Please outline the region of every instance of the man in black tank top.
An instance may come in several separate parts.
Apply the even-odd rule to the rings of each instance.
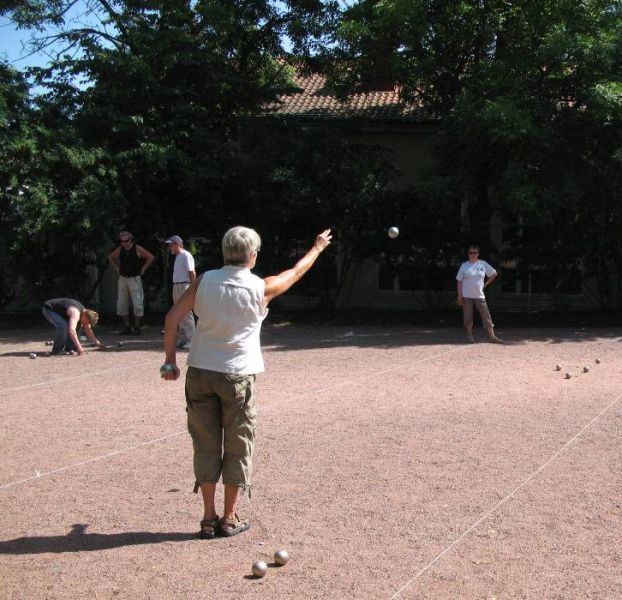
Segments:
[[[97,312],[85,308],[79,301],[68,298],[56,298],[45,301],[42,310],[44,316],[56,329],[55,337],[51,354],[55,355],[64,354],[74,354],[83,355],[84,352],[76,332],[77,325],[81,324],[86,335],[94,345],[101,349],[106,349],[106,346],[99,341],[93,332],[92,327],[97,324],[99,317]]]
[[[144,312],[143,300],[144,300],[142,281],[141,277],[154,260],[154,256],[140,245],[136,244],[132,234],[123,230],[119,235],[120,245],[108,255],[108,259],[119,275],[118,284],[117,313],[123,319],[124,327],[120,334],[141,333],[140,325]],[[130,305],[131,305],[134,318],[134,329],[132,330],[130,320]]]

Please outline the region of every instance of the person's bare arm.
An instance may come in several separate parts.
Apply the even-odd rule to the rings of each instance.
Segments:
[[[109,253],[108,258],[108,260],[113,267],[118,273],[119,271],[119,261],[120,251],[121,247],[120,246],[116,247],[113,251]]]
[[[298,261],[294,267],[283,272],[277,275],[265,278],[264,304],[266,305],[273,299],[284,293],[292,287],[296,282],[300,280],[311,267],[317,259],[321,252],[330,245],[332,237],[330,229],[327,229],[318,235],[311,249]]]
[[[190,282],[194,282],[196,279],[196,272],[194,271],[188,271],[188,275],[189,279]]]
[[[457,302],[458,306],[462,306],[463,302],[462,289],[462,283],[461,281],[457,281]]]
[[[495,281],[495,280],[497,277],[497,273],[495,273],[495,274],[488,278],[484,284],[483,288],[484,287],[485,288]]]
[[[139,245],[137,245],[137,249],[138,255],[145,261],[141,270],[141,275],[145,273],[145,272],[154,261],[154,255]]]
[[[165,320],[164,346],[165,352],[165,364],[174,367],[174,370],[167,372],[161,372],[161,377],[166,380],[175,380],[179,377],[180,373],[176,363],[176,348],[177,328],[182,319],[187,313],[193,309],[197,290],[201,280],[200,276],[188,287],[182,295],[167,313]]]
[[[105,350],[109,348],[100,341],[99,341],[94,332],[90,323],[83,322],[82,327],[88,339],[95,345],[100,349]]]
[[[77,308],[73,306],[70,306],[67,311],[69,318],[67,328],[68,326],[68,334],[73,343],[77,351],[78,355],[84,355],[84,350],[80,343],[76,330],[77,325],[80,318],[81,311]]]

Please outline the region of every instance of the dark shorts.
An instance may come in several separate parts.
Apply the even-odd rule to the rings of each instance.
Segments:
[[[256,430],[255,375],[232,375],[188,366],[185,388],[188,422],[188,429],[193,440],[194,454],[194,471],[197,483],[217,483],[222,473],[223,484],[250,489]]]

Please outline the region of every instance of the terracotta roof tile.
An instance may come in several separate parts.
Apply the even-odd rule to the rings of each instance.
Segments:
[[[295,83],[302,91],[281,95],[277,100],[266,105],[264,112],[271,115],[320,119],[355,119],[379,121],[422,122],[438,121],[438,117],[420,107],[406,105],[400,101],[399,92],[397,88],[392,91],[374,91],[354,94],[345,101],[341,101],[329,93],[325,88],[325,76],[316,74],[308,77],[298,76],[294,78]]]

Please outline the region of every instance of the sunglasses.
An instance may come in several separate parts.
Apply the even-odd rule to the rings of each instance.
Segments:
[[[477,251],[469,251],[469,254],[474,254],[476,255],[480,253]]]
[[[131,239],[121,239],[118,241],[123,244],[128,243],[132,241]]]

